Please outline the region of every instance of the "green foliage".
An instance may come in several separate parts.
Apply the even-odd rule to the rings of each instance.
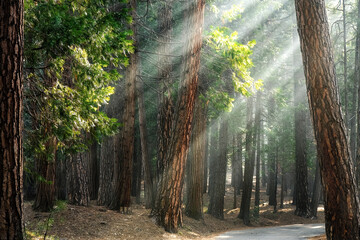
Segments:
[[[241,14],[244,10],[244,8],[240,5],[242,4],[237,4],[239,5],[232,5],[231,9],[228,10],[223,12],[222,16],[222,20],[223,22],[227,21],[231,22],[237,19],[239,19],[241,18]]]
[[[89,143],[89,139],[84,137],[84,133],[90,133],[93,139],[99,140],[101,136],[114,134],[120,126],[116,119],[112,119],[106,116],[100,109],[102,105],[107,104],[114,89],[111,85],[122,77],[118,70],[128,65],[128,55],[134,51],[130,37],[133,33],[125,27],[132,20],[126,7],[126,1],[118,2],[95,0],[70,1],[66,0],[43,0],[39,1],[25,0],[25,54],[26,86],[25,90],[26,100],[27,118],[31,119],[26,126],[28,137],[25,143],[25,151],[31,156],[45,156],[50,160],[58,148],[68,152],[83,151]]]
[[[249,69],[254,66],[253,65],[250,57],[252,53],[252,49],[256,44],[255,40],[249,42],[245,45],[241,44],[237,41],[237,32],[225,27],[219,28],[221,27],[215,28],[213,27],[207,35],[205,42],[206,42],[206,48],[211,49],[203,54],[205,55],[203,58],[207,65],[207,69],[212,69],[211,73],[209,73],[209,77],[215,79],[214,83],[214,87],[210,87],[207,93],[207,96],[210,100],[214,108],[219,111],[220,110],[231,111],[234,99],[229,97],[229,93],[223,90],[219,91],[224,83],[224,78],[230,77],[235,91],[239,92],[246,96],[249,96],[256,91],[260,89],[262,85],[261,79],[256,81],[251,77]],[[230,72],[231,76],[224,76],[226,72]]]

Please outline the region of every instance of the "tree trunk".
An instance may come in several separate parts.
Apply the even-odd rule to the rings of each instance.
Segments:
[[[89,148],[88,153],[89,156],[88,160],[90,162],[86,165],[88,165],[88,184],[90,199],[92,200],[96,200],[98,196],[99,180],[99,170],[98,151],[98,143],[94,142]]]
[[[208,187],[208,182],[209,164],[209,147],[210,135],[210,131],[208,131],[208,128],[207,128],[205,148],[206,148],[205,151],[204,168],[204,172],[203,189],[203,190],[204,195],[207,191]]]
[[[280,207],[281,209],[284,208],[284,198],[285,182],[285,172],[283,166],[281,169],[281,185],[280,200]]]
[[[67,199],[66,188],[66,159],[62,159],[64,155],[60,155],[60,157],[58,152],[57,154],[56,169],[55,177],[56,189],[56,194],[57,199],[61,200],[65,200]]]
[[[259,217],[260,194],[260,172],[261,152],[261,138],[260,140],[261,132],[261,115],[262,111],[261,100],[261,93],[258,93],[257,96],[256,107],[255,122],[255,126],[256,132],[255,130],[256,144],[256,176],[255,197],[255,201],[254,216]]]
[[[325,2],[322,0],[295,0],[298,24],[298,28],[303,56],[304,69],[306,78],[310,108],[312,116],[323,183],[325,196],[325,218],[326,234],[328,239],[359,239],[359,202],[352,162],[348,146],[345,125],[341,113],[332,50],[326,13]]]
[[[154,194],[153,177],[151,170],[149,154],[148,145],[148,138],[146,122],[146,114],[144,100],[144,94],[142,78],[137,81],[137,94],[139,117],[140,143],[141,141],[141,152],[142,164],[144,172],[145,197],[145,207],[148,209],[153,207],[155,202]]]
[[[35,200],[33,204],[33,210],[38,211],[46,212],[52,210],[55,200],[55,180],[56,164],[55,166],[56,158],[56,141],[54,137],[52,140],[48,140],[46,144],[46,148],[48,153],[50,153],[51,159],[45,154],[38,159],[37,158],[36,165],[37,173],[39,176],[36,187],[36,195]]]
[[[343,68],[344,74],[343,72],[344,80],[344,103],[345,125],[346,131],[348,131],[348,127],[347,127],[349,122],[348,121],[349,117],[348,108],[348,97],[347,78],[347,45],[346,47],[347,42],[346,38],[347,38],[346,19],[346,9],[345,0],[342,0],[342,13],[343,17],[342,21],[343,25],[343,33],[342,31],[343,39]]]
[[[83,158],[85,153],[76,153],[67,157],[66,165],[67,171],[66,181],[67,189],[67,199],[69,204],[85,206],[88,206],[90,198],[88,187],[88,182],[87,173],[86,169],[84,165],[84,160]]]
[[[131,189],[132,167],[134,148],[134,137],[135,115],[136,84],[137,64],[137,54],[135,53],[129,56],[129,65],[126,70],[125,77],[125,87],[124,106],[123,119],[122,123],[124,124],[121,130],[121,135],[119,149],[120,153],[116,160],[118,163],[117,169],[119,172],[118,176],[115,176],[114,195],[109,208],[113,210],[120,210],[122,207],[123,212],[130,213],[131,197]],[[133,19],[136,19],[136,0],[129,0],[129,6],[132,10],[131,15]],[[135,25],[133,21],[130,25],[130,29],[133,33],[132,39],[133,41],[133,45],[136,49],[136,43],[135,38],[137,33]]]
[[[23,161],[22,138],[23,125],[22,120],[22,104],[23,96],[22,92],[23,60],[23,1],[15,1],[3,0],[0,4],[0,51],[2,55],[0,62],[1,71],[0,76],[0,157],[0,181],[1,185],[0,192],[0,239],[23,239],[25,235],[23,213],[23,198],[22,194],[23,188]]]
[[[179,87],[178,98],[176,103],[174,121],[172,127],[169,145],[165,155],[166,163],[164,167],[164,171],[160,178],[158,195],[156,205],[155,214],[158,224],[164,227],[166,231],[173,232],[177,232],[178,225],[182,225],[181,198],[186,160],[188,150],[191,131],[191,127],[198,81],[198,72],[200,65],[200,53],[202,42],[202,31],[205,1],[201,0],[189,0],[186,5],[185,16],[186,21],[185,28],[188,32],[185,44],[184,66],[182,80]]]
[[[314,184],[312,197],[311,204],[311,212],[313,217],[316,218],[317,218],[317,211],[319,203],[321,192],[320,166],[319,165],[318,158],[316,161],[316,167]]]
[[[244,176],[243,191],[240,209],[240,212],[238,216],[241,219],[243,219],[244,224],[248,225],[250,222],[250,208],[253,180],[254,167],[255,159],[253,146],[254,140],[253,117],[253,97],[247,98],[247,123],[246,130],[247,128],[246,137],[246,148],[245,165]]]
[[[295,136],[295,172],[296,176],[295,180],[296,188],[295,196],[296,200],[296,206],[295,215],[302,217],[310,217],[310,211],[308,191],[308,173],[306,155],[306,124],[305,93],[305,89],[301,85],[303,82],[303,78],[301,72],[302,68],[298,68],[294,70],[294,94],[295,122],[294,126]],[[300,53],[295,52],[294,55],[294,66],[296,66],[300,58]],[[293,38],[293,42],[298,41],[298,37],[294,31]]]
[[[243,151],[243,139],[242,133],[238,133],[237,136],[237,142],[238,144],[237,149],[238,157],[237,157],[239,162],[238,167],[238,174],[239,172],[238,180],[237,195],[240,195],[241,191],[241,190],[243,187]]]
[[[350,144],[351,156],[354,162],[355,169],[357,169],[357,159],[356,155],[357,151],[357,126],[356,124],[359,118],[358,111],[357,112],[358,99],[358,95],[359,81],[360,81],[359,76],[359,62],[360,28],[360,10],[358,5],[357,13],[358,12],[356,17],[355,18],[357,22],[356,30],[355,53],[355,64],[354,68],[355,68],[353,80],[352,95],[352,106],[351,115],[353,115],[349,121],[350,133]]]
[[[274,206],[278,205],[277,204],[276,194],[277,192],[277,186],[276,181],[277,183],[276,174],[277,176],[276,167],[276,144],[277,144],[275,136],[274,137],[272,133],[269,137],[269,141],[268,166],[268,177],[268,181],[269,201],[269,205]],[[271,96],[269,102],[269,107],[268,114],[270,119],[274,118],[275,110],[275,100],[273,96]]]
[[[136,197],[136,204],[140,204],[141,201],[140,196],[141,190],[142,170],[141,148],[140,139],[139,135],[137,134],[138,130],[137,128],[136,130],[136,134],[134,144],[133,164],[132,186],[131,191],[131,196]]]
[[[239,162],[238,155],[237,151],[238,151],[237,147],[238,147],[237,141],[236,134],[233,134],[233,144],[232,151],[233,149],[232,156],[232,180],[234,192],[233,195],[233,209],[237,208],[237,194],[239,182]]]
[[[98,205],[103,205],[107,206],[110,204],[112,196],[112,186],[113,174],[115,154],[115,143],[118,142],[114,140],[119,136],[112,137],[105,137],[101,144],[100,149],[100,163],[99,182],[99,186],[97,202]]]
[[[209,167],[209,187],[208,194],[211,200],[214,198],[215,188],[215,182],[217,171],[217,153],[219,148],[218,145],[219,141],[218,140],[219,129],[219,125],[217,122],[213,121],[210,132],[211,132],[210,137],[210,146]],[[213,208],[213,203],[214,202],[210,201],[208,208],[208,213],[211,213]]]
[[[360,111],[360,1],[358,1],[357,4],[357,24],[356,39],[355,60],[355,80],[358,84],[358,88],[357,109],[356,113],[357,117],[357,142],[355,166],[356,166],[356,180],[357,186],[359,186],[360,174],[360,119],[359,115]]]
[[[170,77],[173,70],[172,59],[167,55],[171,54],[171,46],[170,42],[172,38],[173,25],[172,10],[173,0],[169,1],[162,1],[158,12],[159,18],[159,41],[164,42],[159,47],[159,52],[160,56],[159,63],[159,68],[160,88],[158,96],[159,106],[157,122],[158,120],[158,146],[157,169],[157,182],[163,173],[166,163],[166,154],[169,144],[173,119],[174,104],[172,97],[172,89],[173,79]]]
[[[198,93],[195,103],[194,117],[192,135],[191,144],[191,148],[187,165],[188,172],[187,173],[187,200],[186,204],[185,213],[187,216],[198,220],[203,218],[203,201],[202,197],[203,193],[204,166],[206,149],[206,136],[207,138],[206,129],[206,103],[200,98]]]
[[[219,219],[224,219],[223,211],[224,209],[224,205],[225,187],[226,181],[227,159],[228,133],[229,118],[228,114],[225,113],[221,119],[220,125],[219,136],[219,149],[215,164],[215,168],[214,181],[214,186],[212,195],[210,197],[210,205],[212,206],[210,214],[215,217]]]

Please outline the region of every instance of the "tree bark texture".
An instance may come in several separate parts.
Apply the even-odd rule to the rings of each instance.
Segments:
[[[190,217],[198,220],[203,218],[203,201],[202,197],[203,193],[204,168],[206,148],[206,120],[207,122],[206,114],[207,108],[206,104],[198,95],[195,101],[194,119],[192,132],[191,147],[191,151],[190,149],[187,165],[188,172],[187,173],[187,199],[185,211],[185,214]]]
[[[119,145],[120,154],[117,158],[118,164],[117,168],[119,172],[118,176],[115,176],[114,193],[114,197],[109,207],[110,209],[117,210],[123,207],[123,211],[129,212],[131,201],[130,197],[131,193],[132,166],[134,150],[134,142],[135,110],[136,88],[137,60],[137,53],[135,52],[129,56],[129,65],[126,70],[125,77],[125,87],[124,106],[123,119],[122,123],[124,124],[121,130],[120,147]],[[136,0],[129,0],[129,6],[132,10],[131,14],[133,19],[136,19]],[[130,28],[133,32],[132,41],[133,39],[133,46],[136,46],[135,38],[137,33],[135,24],[134,22],[130,24]]]
[[[86,153],[88,154],[87,158],[88,162],[87,166],[88,176],[88,184],[90,199],[92,200],[96,200],[98,196],[99,180],[99,171],[98,150],[98,143],[94,142],[89,148],[88,152]]]
[[[100,160],[99,183],[99,187],[98,191],[97,204],[103,206],[109,206],[111,201],[112,195],[113,171],[114,167],[115,153],[115,142],[116,144],[115,138],[118,138],[118,135],[113,137],[105,137],[102,142],[100,148]]]
[[[156,206],[156,215],[157,223],[165,228],[168,232],[177,232],[178,225],[182,225],[181,198],[186,160],[189,145],[194,107],[198,81],[198,73],[200,65],[200,53],[202,42],[202,31],[205,1],[203,0],[189,0],[186,4],[185,17],[186,21],[184,29],[188,30],[187,37],[185,44],[184,66],[182,80],[179,87],[178,97],[175,108],[176,109],[173,122],[169,146],[166,152],[166,164],[162,175],[159,182],[158,196]]]
[[[0,178],[0,239],[23,239],[25,234],[23,215],[23,198],[22,194],[23,188],[23,161],[22,138],[23,123],[22,122],[22,105],[23,95],[22,91],[23,63],[23,37],[24,29],[23,12],[24,10],[23,1],[15,1],[3,0],[0,4],[0,53],[1,51],[0,64],[1,69],[0,78]]]
[[[345,125],[342,117],[336,80],[334,61],[326,13],[325,2],[322,0],[297,0],[295,1],[299,33],[308,93],[310,108],[312,116],[322,178],[324,189],[326,234],[328,239],[359,239],[359,202],[352,162],[348,145]]]
[[[166,164],[165,159],[170,140],[173,117],[174,105],[172,97],[172,88],[173,80],[171,75],[173,71],[173,65],[172,58],[167,55],[172,54],[170,41],[171,43],[173,28],[173,21],[172,10],[173,0],[168,1],[162,1],[158,12],[159,16],[159,39],[162,43],[159,47],[160,58],[159,61],[159,66],[160,90],[158,94],[159,103],[158,112],[158,148],[157,171],[157,179],[163,173],[164,167]]]
[[[88,176],[86,167],[84,165],[84,156],[87,153],[75,153],[67,157],[66,167],[67,171],[66,170],[67,199],[69,204],[84,206],[88,206],[90,199],[89,191],[88,186]]]

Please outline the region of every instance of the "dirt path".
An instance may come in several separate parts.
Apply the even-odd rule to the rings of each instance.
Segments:
[[[146,209],[141,205],[133,204],[132,215],[125,215],[115,211],[108,210],[101,206],[96,206],[94,201],[89,207],[65,205],[63,209],[55,212],[49,217],[49,213],[37,213],[32,211],[30,202],[25,203],[25,208],[26,228],[32,237],[28,239],[43,239],[47,228],[47,236],[51,236],[58,239],[82,239],[86,240],[91,239],[97,240],[104,239],[181,239],[212,239],[220,233],[232,230],[249,229],[249,226],[245,226],[237,216],[239,212],[239,208],[232,209],[233,204],[232,189],[228,187],[225,199],[224,220],[216,219],[207,214],[204,214],[204,220],[200,221],[188,218],[184,215],[184,225],[179,230],[178,234],[171,234],[166,232],[155,224],[154,220],[148,217],[151,210]],[[273,214],[273,208],[267,205],[268,196],[262,191],[261,196],[260,216],[258,219],[252,218],[250,227],[264,227],[295,224],[299,224],[320,223],[324,222],[324,217],[323,210],[319,208],[319,218],[315,220],[297,217],[293,213],[295,209],[290,203],[290,197],[287,197],[284,208]],[[204,200],[204,206],[208,205],[208,197],[205,193]],[[237,201],[240,204],[240,195]],[[206,212],[206,206],[203,211]]]

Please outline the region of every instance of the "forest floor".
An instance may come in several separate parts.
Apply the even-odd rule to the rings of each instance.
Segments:
[[[291,197],[285,197],[284,208],[278,208],[274,214],[273,207],[268,205],[268,197],[263,190],[261,196],[260,217],[257,219],[252,217],[250,226],[243,225],[242,220],[237,218],[239,212],[239,208],[233,208],[233,189],[228,186],[225,198],[224,220],[220,220],[213,217],[208,214],[204,214],[204,219],[199,221],[189,218],[184,215],[183,226],[176,234],[167,233],[162,228],[157,226],[152,218],[149,218],[150,210],[144,208],[143,204],[132,204],[132,214],[125,215],[115,211],[107,210],[105,207],[97,206],[94,201],[89,207],[68,205],[63,203],[51,213],[41,213],[32,211],[30,202],[25,202],[25,215],[26,229],[29,235],[29,239],[47,239],[82,239],[80,240],[94,239],[98,240],[103,239],[150,239],[211,239],[220,233],[232,230],[238,230],[253,227],[262,227],[286,225],[291,224],[324,223],[324,211],[322,206],[319,206],[318,215],[318,219],[302,218],[294,215],[295,206],[291,204]],[[207,206],[209,199],[206,193],[204,199],[204,205]],[[239,205],[241,200],[240,195],[237,198],[237,205]],[[323,239],[322,238],[311,238],[317,240]],[[204,213],[208,209],[204,207]]]

